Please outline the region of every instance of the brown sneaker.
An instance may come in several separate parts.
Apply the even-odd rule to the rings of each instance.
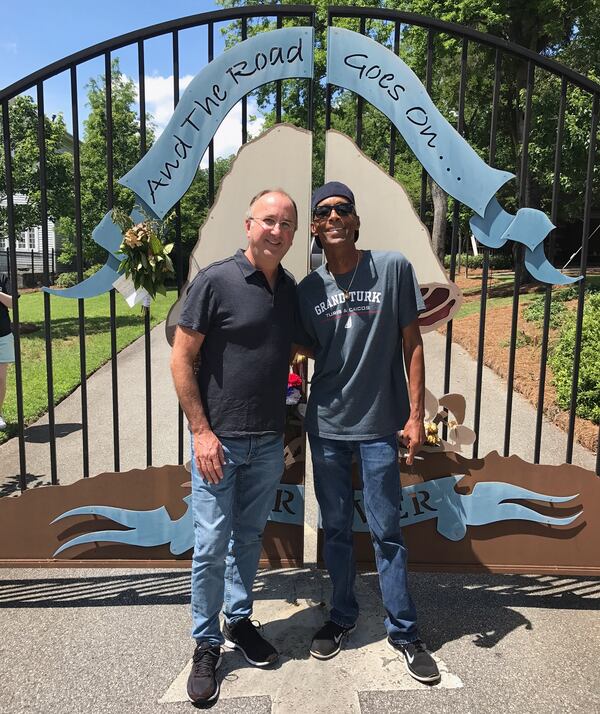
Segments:
[[[187,682],[187,693],[190,700],[196,704],[214,701],[219,696],[219,683],[216,677],[216,670],[219,666],[221,662],[221,651],[219,645],[213,645],[209,642],[204,641],[197,644],[193,657],[192,667]]]

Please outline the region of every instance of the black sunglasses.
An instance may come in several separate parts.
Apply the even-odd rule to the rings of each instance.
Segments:
[[[325,205],[314,207],[313,216],[317,218],[328,218],[334,209],[339,216],[347,216],[353,214],[355,209],[354,205],[351,203],[341,203],[333,205]]]

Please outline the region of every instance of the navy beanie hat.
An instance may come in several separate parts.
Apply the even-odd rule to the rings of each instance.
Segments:
[[[331,181],[316,189],[312,194],[311,207],[311,211],[313,214],[317,205],[325,199],[335,196],[346,198],[355,206],[355,200],[354,195],[348,186],[341,182],[335,181]],[[321,249],[322,245],[318,237],[314,235],[315,241]],[[355,233],[355,242],[358,240],[359,232],[358,229]]]

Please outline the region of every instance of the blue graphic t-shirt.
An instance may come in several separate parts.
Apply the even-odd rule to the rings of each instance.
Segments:
[[[393,252],[364,251],[353,280],[352,272],[335,276],[336,283],[324,265],[309,275],[298,285],[299,313],[294,341],[314,349],[315,365],[305,423],[307,432],[326,438],[342,440],[373,439],[391,434],[403,428],[409,414],[409,402],[403,362],[401,329],[411,323],[425,307],[411,264],[402,254]],[[344,293],[352,280],[347,301]]]

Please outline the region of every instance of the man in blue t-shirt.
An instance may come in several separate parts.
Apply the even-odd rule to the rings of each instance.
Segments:
[[[398,435],[408,451],[406,461],[409,466],[424,440],[424,369],[423,346],[418,323],[418,313],[425,308],[411,264],[400,253],[359,250],[356,246],[360,224],[352,191],[340,182],[329,182],[313,193],[311,232],[325,253],[327,263],[308,275],[298,286],[299,316],[295,341],[313,353],[315,365],[305,423],[311,446],[315,487],[325,536],[324,556],[333,586],[330,619],[313,637],[310,652],[317,659],[328,659],[339,653],[344,638],[354,630],[359,608],[353,590],[355,574],[352,531],[354,500],[351,476],[352,455],[356,455],[361,471],[366,518],[372,538],[384,606],[389,645],[404,656],[409,673],[421,682],[436,682],[440,677],[437,665],[418,636],[415,609],[407,583],[407,555],[400,529],[401,488],[398,465]]]
[[[264,190],[252,199],[244,224],[249,247],[200,271],[190,284],[175,336],[171,364],[174,383],[191,432],[192,505],[194,528],[194,549],[191,584],[193,631],[196,646],[187,686],[188,697],[197,705],[215,701],[220,691],[216,671],[221,661],[221,644],[240,650],[249,663],[260,668],[274,664],[279,654],[251,621],[253,600],[252,588],[258,565],[263,533],[284,468],[283,440],[288,369],[293,330],[296,289],[294,278],[279,264],[291,245],[297,226],[297,208],[290,196],[281,190]],[[223,631],[218,620],[222,608],[224,617]]]

